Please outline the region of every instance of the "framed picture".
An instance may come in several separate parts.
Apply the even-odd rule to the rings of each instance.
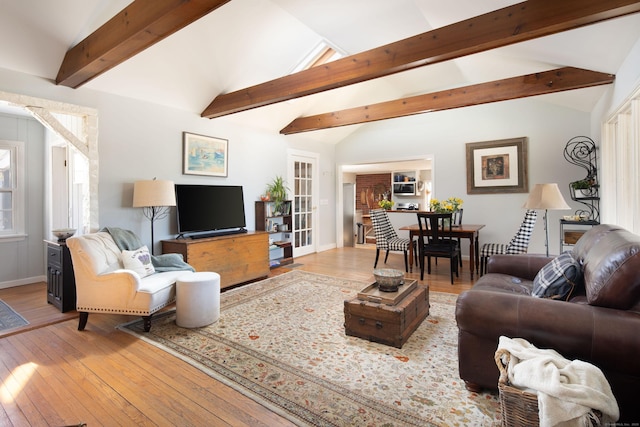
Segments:
[[[183,174],[215,176],[227,177],[228,171],[228,140],[206,136],[183,132]]]
[[[519,193],[528,193],[528,182],[527,137],[518,138],[494,141],[471,143],[466,143],[467,181],[467,194]]]

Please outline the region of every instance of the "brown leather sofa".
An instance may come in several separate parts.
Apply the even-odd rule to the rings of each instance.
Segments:
[[[487,273],[480,278],[472,289],[461,294],[457,299],[456,318],[459,330],[459,374],[469,390],[496,389],[499,374],[494,358],[500,336],[523,338],[539,348],[552,348],[568,359],[579,359],[593,364],[602,370],[609,382],[620,407],[620,422],[640,422],[640,406],[637,395],[640,388],[640,237],[617,226],[603,224],[594,227],[583,235],[573,248],[574,257],[583,264],[584,286],[580,286],[567,301],[531,297],[533,282],[537,272],[553,258],[534,254],[511,255],[494,255],[489,259]]]

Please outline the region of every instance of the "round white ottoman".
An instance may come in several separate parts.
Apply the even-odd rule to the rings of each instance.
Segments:
[[[176,324],[181,327],[188,328],[194,328],[206,326],[217,321],[220,315],[220,274],[213,272],[193,272],[179,277],[176,282]]]

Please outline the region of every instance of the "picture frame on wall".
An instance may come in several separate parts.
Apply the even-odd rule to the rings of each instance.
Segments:
[[[466,143],[467,183],[467,194],[524,193],[528,192],[528,142],[526,137],[471,143]]]
[[[228,140],[186,132],[183,132],[183,174],[192,175],[198,175],[228,177]]]

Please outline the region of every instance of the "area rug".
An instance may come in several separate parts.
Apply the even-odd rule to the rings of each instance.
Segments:
[[[142,321],[135,321],[118,327],[173,354],[301,426],[499,426],[499,403],[495,394],[468,393],[458,375],[457,356],[457,330],[454,317],[456,295],[431,292],[429,316],[400,349],[344,335],[344,302],[369,284],[295,270],[279,276],[221,293],[221,320],[209,326],[195,329],[179,328],[175,323],[175,310],[155,315],[150,333],[144,333]]]
[[[293,269],[303,267],[304,265],[305,264],[297,263],[292,263],[294,264],[285,265],[284,267],[289,269]]]
[[[4,301],[0,300],[0,331],[2,331],[24,326],[30,323],[8,305]]]

